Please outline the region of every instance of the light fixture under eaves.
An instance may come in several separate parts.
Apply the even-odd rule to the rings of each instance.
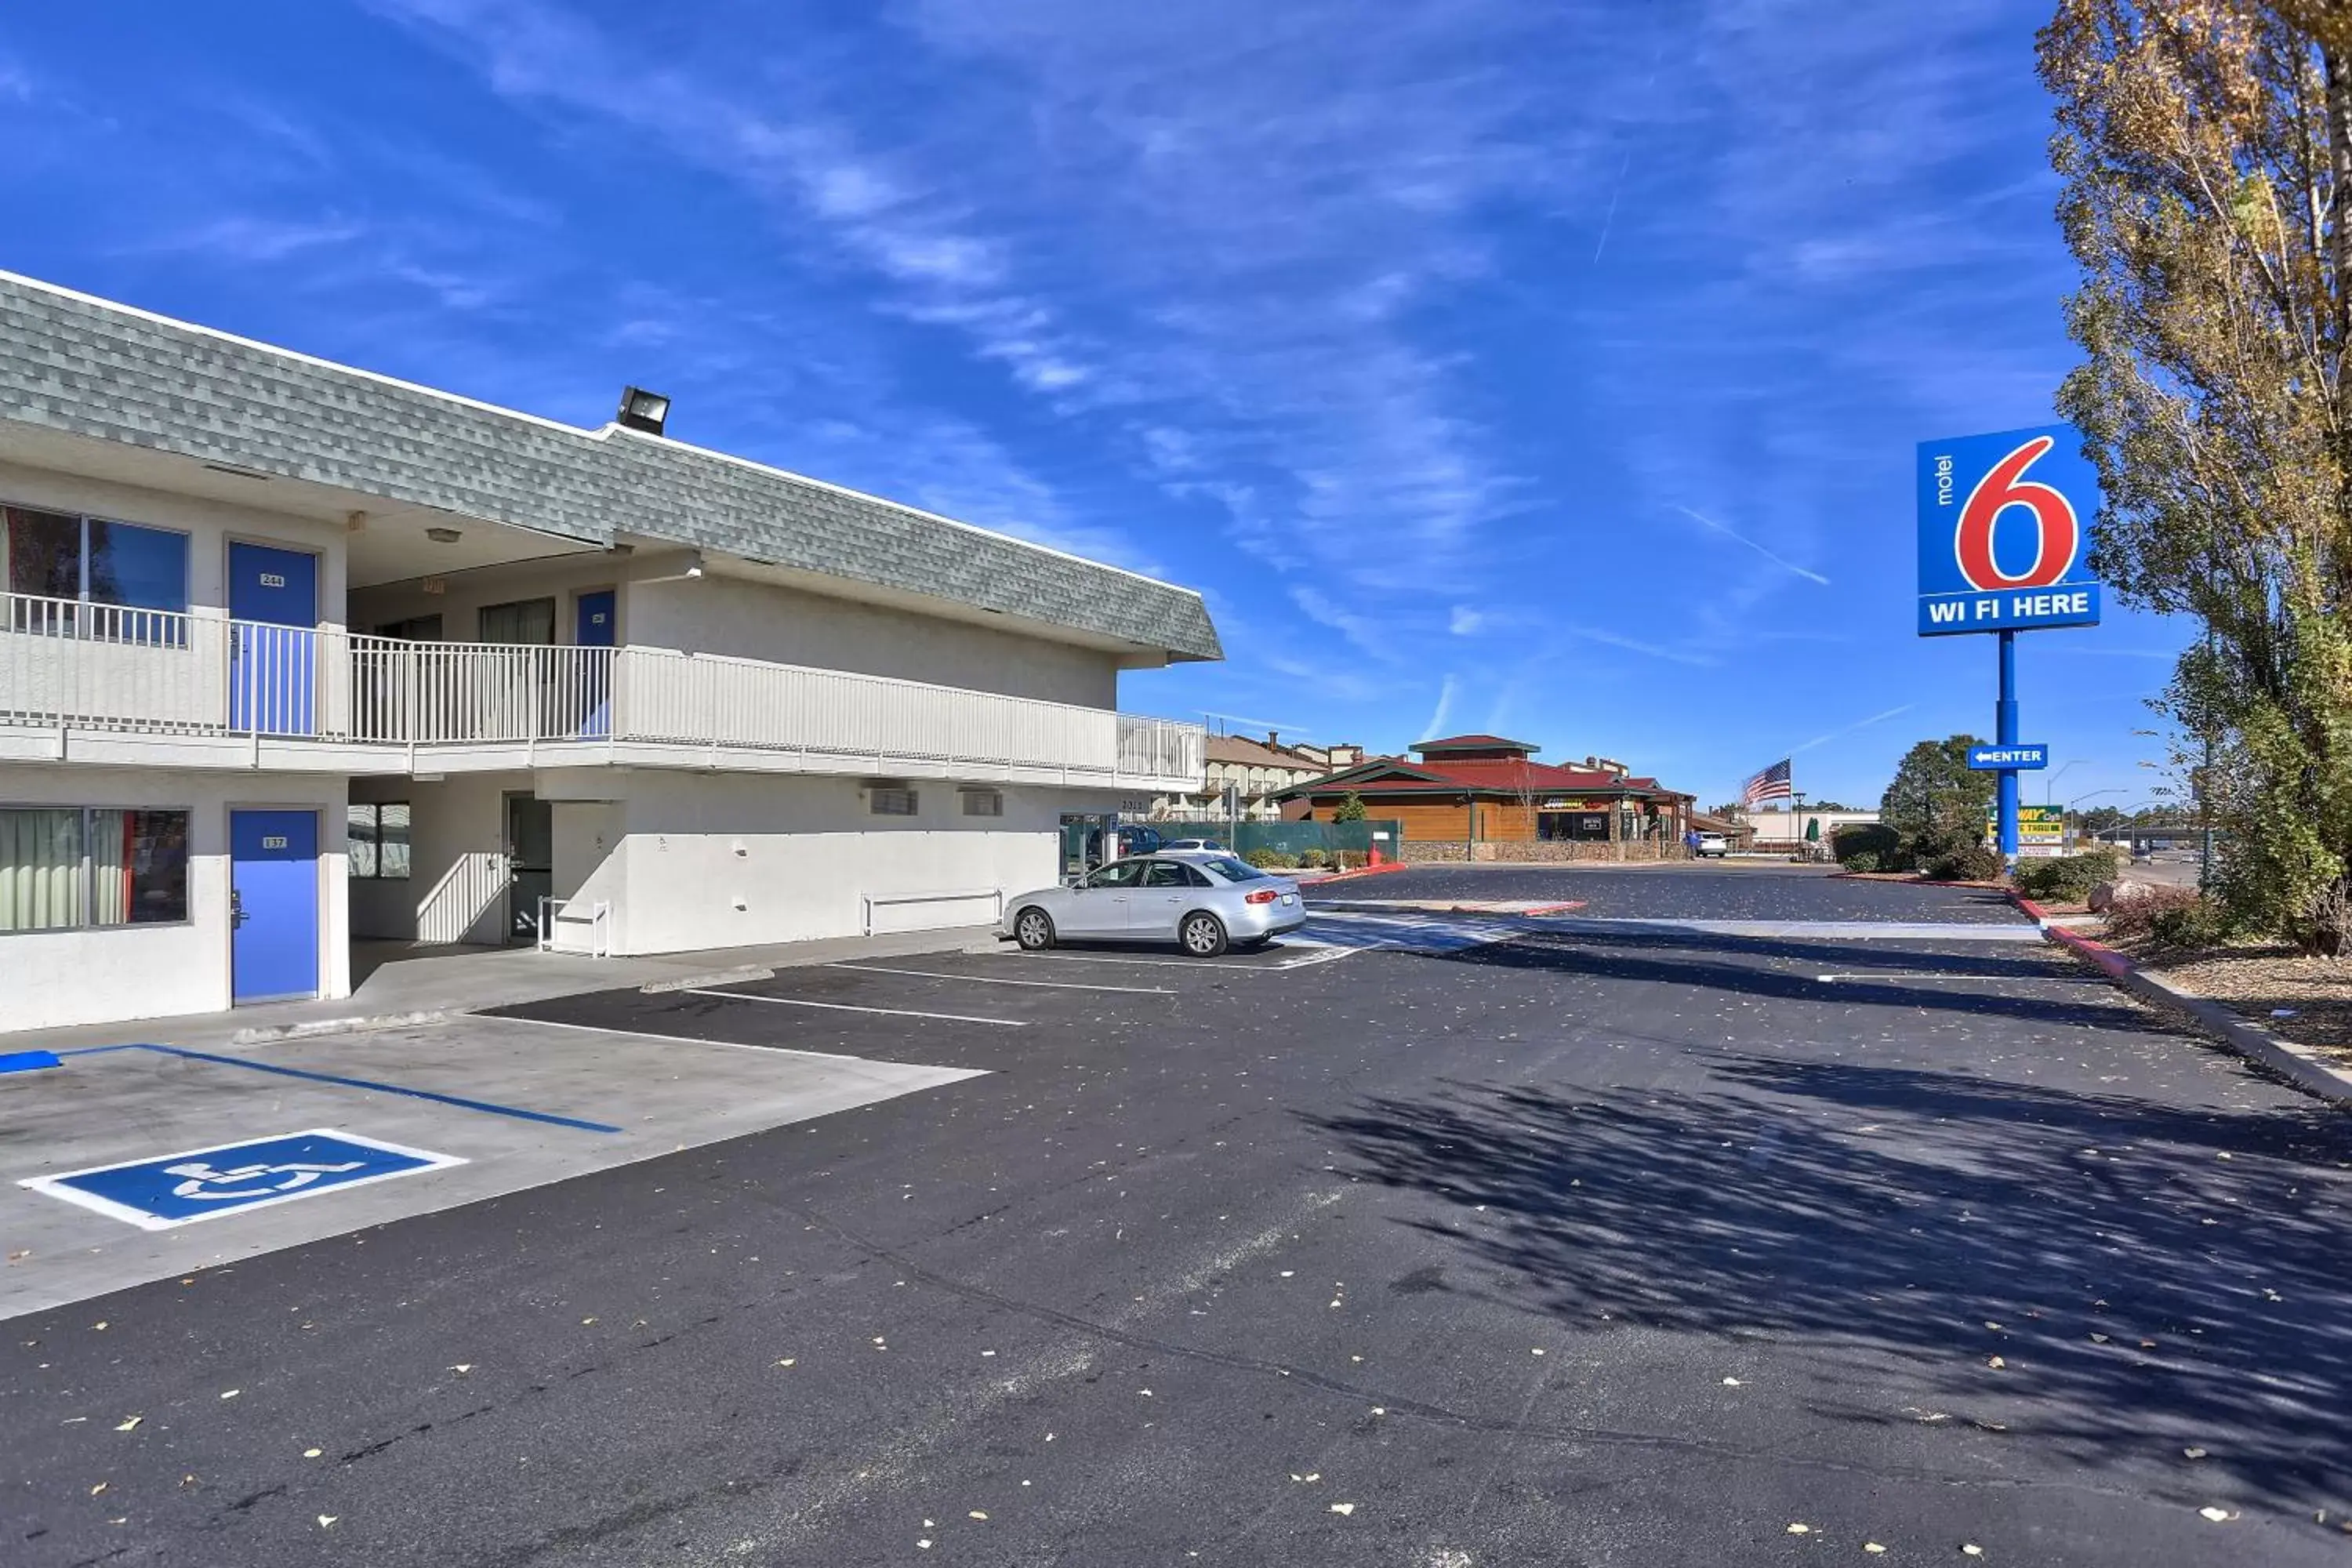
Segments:
[[[461,531],[451,527],[427,527],[425,532],[427,539],[435,542],[446,544],[457,542],[462,537]]]
[[[637,584],[652,584],[700,579],[705,574],[705,562],[701,552],[697,551],[682,571],[635,579]]]

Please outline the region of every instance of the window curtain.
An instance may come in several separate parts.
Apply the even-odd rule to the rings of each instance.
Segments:
[[[77,809],[0,809],[0,931],[25,931],[73,927],[82,924],[84,881],[80,839],[82,813]]]
[[[131,879],[135,859],[130,837],[131,814],[119,810],[99,810],[90,813],[89,835],[90,838],[92,925],[109,926],[131,923],[132,904]]]
[[[549,598],[484,606],[479,613],[480,641],[490,644],[551,645],[554,642],[555,600]]]

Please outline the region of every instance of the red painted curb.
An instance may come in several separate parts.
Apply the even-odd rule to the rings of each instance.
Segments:
[[[2038,923],[2046,925],[2049,918],[2044,910],[2037,904],[2011,889],[2006,890],[2006,896],[2011,904]]]
[[[1313,878],[1291,878],[1303,885],[1320,887],[1330,883],[1410,869],[1410,863],[1400,861]]]
[[[2127,956],[2099,942],[2058,925],[2044,925],[2044,934],[2089,959],[2111,977],[2121,979],[2135,973],[2137,968]]]

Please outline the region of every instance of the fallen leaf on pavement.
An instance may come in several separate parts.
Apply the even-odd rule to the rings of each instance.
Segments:
[[[1353,1503],[1334,1503],[1329,1506],[1329,1511],[1346,1516],[1353,1513],[1355,1506]]]
[[[138,1415],[131,1415],[112,1428],[118,1432],[130,1432],[135,1430],[141,1424],[142,1417]]]
[[[320,1528],[323,1529],[330,1528],[338,1521],[339,1516],[322,1515],[317,1516],[317,1521]]]
[[[2231,1516],[2228,1511],[2220,1508],[2209,1505],[2200,1510],[2200,1516],[2210,1521],[2219,1522],[2227,1521]]]

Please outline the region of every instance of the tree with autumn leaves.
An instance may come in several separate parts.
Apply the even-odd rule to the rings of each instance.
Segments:
[[[2213,892],[2239,921],[2329,954],[2352,950],[2352,0],[2063,0],[2040,37],[2039,71],[2058,105],[2053,162],[2065,183],[2059,216],[2084,281],[2069,303],[2068,329],[2087,357],[2064,381],[2059,408],[2082,429],[2105,492],[2093,557],[2098,573],[2126,602],[2200,618],[2210,635],[2181,658],[2162,705],[2177,723],[2221,837]]]

